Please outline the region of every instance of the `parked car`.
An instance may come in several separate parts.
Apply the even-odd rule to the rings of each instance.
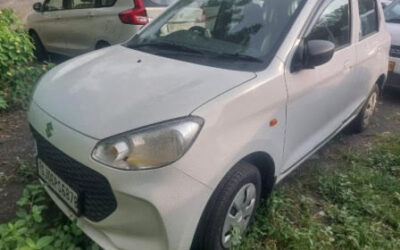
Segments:
[[[38,2],[33,5],[34,12],[27,19],[27,28],[34,41],[36,48],[36,57],[41,60],[47,58],[47,52],[59,54],[70,57],[94,50],[123,42],[130,38],[143,26],[160,14],[168,5],[173,0],[46,0],[42,3]]]
[[[253,0],[249,1],[217,0],[180,0],[169,7],[165,12],[125,43],[89,53],[59,65],[43,76],[35,91],[29,111],[29,120],[37,145],[39,175],[47,191],[62,211],[77,222],[84,232],[105,249],[218,249],[227,249],[233,245],[232,238],[244,233],[253,217],[261,197],[266,197],[274,184],[280,181],[345,127],[350,125],[354,132],[361,132],[367,127],[374,112],[378,96],[386,78],[391,35],[386,30],[381,6],[374,0]]]
[[[393,88],[400,89],[400,1],[396,0],[385,9],[385,19],[386,17],[387,28],[390,32],[392,37],[392,43],[390,51],[389,73],[388,77],[388,81],[386,85]]]

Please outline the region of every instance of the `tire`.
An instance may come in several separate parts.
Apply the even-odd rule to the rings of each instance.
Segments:
[[[48,60],[48,54],[41,41],[39,37],[35,32],[31,32],[30,36],[31,36],[35,47],[34,54],[37,60],[41,62]]]
[[[379,94],[380,90],[378,85],[376,83],[375,85],[362,109],[358,115],[355,119],[350,125],[350,131],[354,133],[360,133],[366,130],[368,127],[375,111],[377,103],[378,103]]]
[[[260,200],[261,186],[261,177],[260,173],[256,167],[243,161],[233,168],[223,179],[212,196],[202,217],[193,242],[191,250],[198,249],[221,250],[230,248],[233,242],[232,239],[232,226],[233,224],[239,234],[244,234],[253,219],[255,212]]]

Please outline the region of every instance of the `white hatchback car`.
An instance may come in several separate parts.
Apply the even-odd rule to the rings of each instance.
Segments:
[[[42,3],[38,2],[33,5],[34,12],[27,19],[27,28],[37,48],[35,52],[37,59],[42,60],[47,58],[47,52],[59,54],[71,57],[93,50],[124,42],[133,36],[139,29],[164,11],[170,2],[170,0],[46,0]]]
[[[348,124],[358,133],[366,128],[375,109],[379,92],[386,78],[391,35],[386,30],[381,6],[374,0],[253,0],[245,1],[223,0],[180,0],[123,45],[117,45],[75,58],[54,68],[41,79],[35,91],[29,112],[29,119],[37,145],[39,175],[51,197],[68,216],[75,219],[84,232],[105,249],[144,249],[148,250],[227,249],[232,245],[233,232],[245,232],[262,197],[267,195],[275,183],[280,181]]]

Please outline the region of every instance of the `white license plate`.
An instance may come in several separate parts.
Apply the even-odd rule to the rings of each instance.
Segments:
[[[68,206],[71,209],[76,213],[79,214],[78,200],[79,198],[77,193],[70,187],[59,177],[41,160],[38,158],[37,162],[38,168],[38,173],[41,179],[60,197]]]

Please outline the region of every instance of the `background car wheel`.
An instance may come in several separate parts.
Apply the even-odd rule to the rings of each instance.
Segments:
[[[48,59],[48,55],[39,37],[35,32],[31,32],[30,35],[31,36],[35,47],[34,54],[37,60],[41,62],[46,60]]]
[[[354,133],[360,133],[364,131],[368,126],[370,123],[378,103],[379,92],[379,87],[376,83],[364,106],[361,111],[355,119],[350,125],[351,131]]]
[[[195,244],[192,247],[192,249],[207,249],[220,250],[230,248],[235,242],[235,237],[246,232],[250,222],[253,218],[260,199],[261,187],[261,175],[256,167],[247,163],[240,163],[227,174],[214,193],[210,201],[202,218],[203,222],[201,232],[196,234]]]

